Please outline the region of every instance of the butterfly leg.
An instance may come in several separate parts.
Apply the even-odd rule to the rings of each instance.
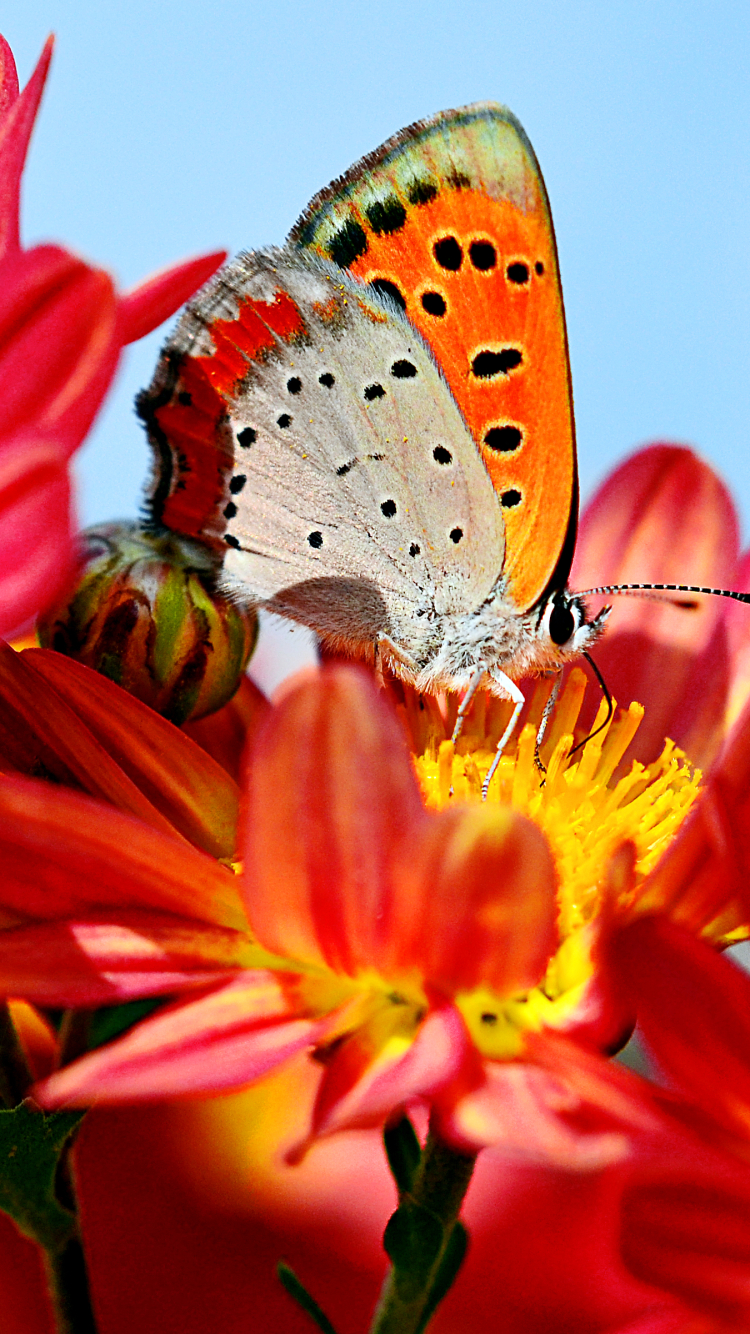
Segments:
[[[458,708],[456,720],[451,740],[454,745],[461,733],[465,716],[473,700],[475,694],[485,675],[485,667],[478,667],[474,673],[464,696]]]
[[[490,783],[499,764],[505,746],[514,730],[525,701],[525,697],[517,684],[497,669],[492,676],[493,682],[501,687],[500,693],[514,702],[514,708],[510,720],[498,743],[495,755],[482,785],[482,799],[486,800]]]
[[[406,667],[411,675],[416,675],[419,669],[418,665],[412,657],[392,641],[389,636],[381,632],[373,644],[374,669],[378,680],[382,685],[384,667],[387,663],[389,657]]]
[[[558,671],[556,676],[552,691],[544,707],[537,734],[535,749],[535,763],[538,770],[546,774],[546,768],[541,759],[540,751],[549,721],[557,701],[562,681],[562,672]]]

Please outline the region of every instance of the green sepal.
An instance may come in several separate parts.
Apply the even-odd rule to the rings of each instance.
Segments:
[[[400,1197],[409,1193],[412,1189],[415,1176],[421,1160],[421,1147],[415,1131],[408,1117],[404,1116],[397,1124],[384,1131],[384,1144],[390,1170],[397,1186]]]
[[[324,1334],[336,1334],[333,1325],[290,1267],[283,1262],[278,1262],[277,1267],[277,1275],[282,1285],[290,1296]]]
[[[394,1213],[389,1220],[384,1233],[383,1244],[393,1266],[394,1279],[400,1299],[407,1303],[417,1299],[425,1289],[444,1243],[444,1228],[438,1216],[430,1210],[408,1199]]]
[[[449,1238],[435,1278],[416,1334],[422,1334],[439,1304],[453,1285],[465,1258],[469,1241],[469,1233],[460,1220],[455,1223]]]
[[[0,1209],[11,1217],[21,1232],[49,1252],[59,1251],[76,1231],[76,1216],[62,1205],[56,1194],[56,1176],[62,1156],[70,1139],[85,1114],[85,1110],[45,1113],[29,1098],[11,1110],[0,1110]]]

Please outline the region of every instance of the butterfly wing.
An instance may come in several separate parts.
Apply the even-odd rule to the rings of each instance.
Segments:
[[[505,578],[519,611],[535,604],[552,581],[565,584],[571,563],[577,517],[576,457],[567,343],[555,240],[546,192],[536,157],[519,123],[506,108],[487,103],[444,113],[403,130],[316,197],[292,231],[290,242],[330,259],[397,301],[431,346],[478,445],[503,506],[506,534]]]
[[[154,382],[139,403],[157,454],[150,502],[155,522],[209,542],[223,555],[223,584],[244,598],[263,602],[340,643],[369,645],[383,632],[415,654],[429,637],[430,615],[467,611],[481,605],[498,579],[504,556],[503,514],[472,438],[426,344],[396,307],[343,276],[337,267],[295,252],[268,251],[238,257],[193,303],[164,352]],[[468,543],[468,532],[482,534],[480,543]]]

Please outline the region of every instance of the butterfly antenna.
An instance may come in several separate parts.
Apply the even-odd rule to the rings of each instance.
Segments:
[[[716,588],[660,583],[630,583],[621,585],[603,586],[577,592],[576,596],[583,597],[601,595],[638,593],[663,592],[689,593],[723,597],[750,604],[750,593]],[[697,603],[680,601],[672,604],[693,610]]]
[[[611,720],[614,712],[614,706],[611,694],[600,670],[595,662],[585,650],[581,655],[587,660],[597,679],[607,704],[607,715],[601,724],[597,727],[580,742],[571,749],[568,758],[585,745],[607,727]]]

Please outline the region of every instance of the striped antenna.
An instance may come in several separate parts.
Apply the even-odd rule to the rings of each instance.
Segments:
[[[730,590],[697,586],[682,585],[659,583],[631,583],[615,586],[603,586],[575,592],[575,597],[583,597],[600,595],[638,593],[655,591],[687,593],[726,597],[744,603],[750,603],[750,592],[741,592]],[[696,604],[677,602],[678,606],[694,607]]]

